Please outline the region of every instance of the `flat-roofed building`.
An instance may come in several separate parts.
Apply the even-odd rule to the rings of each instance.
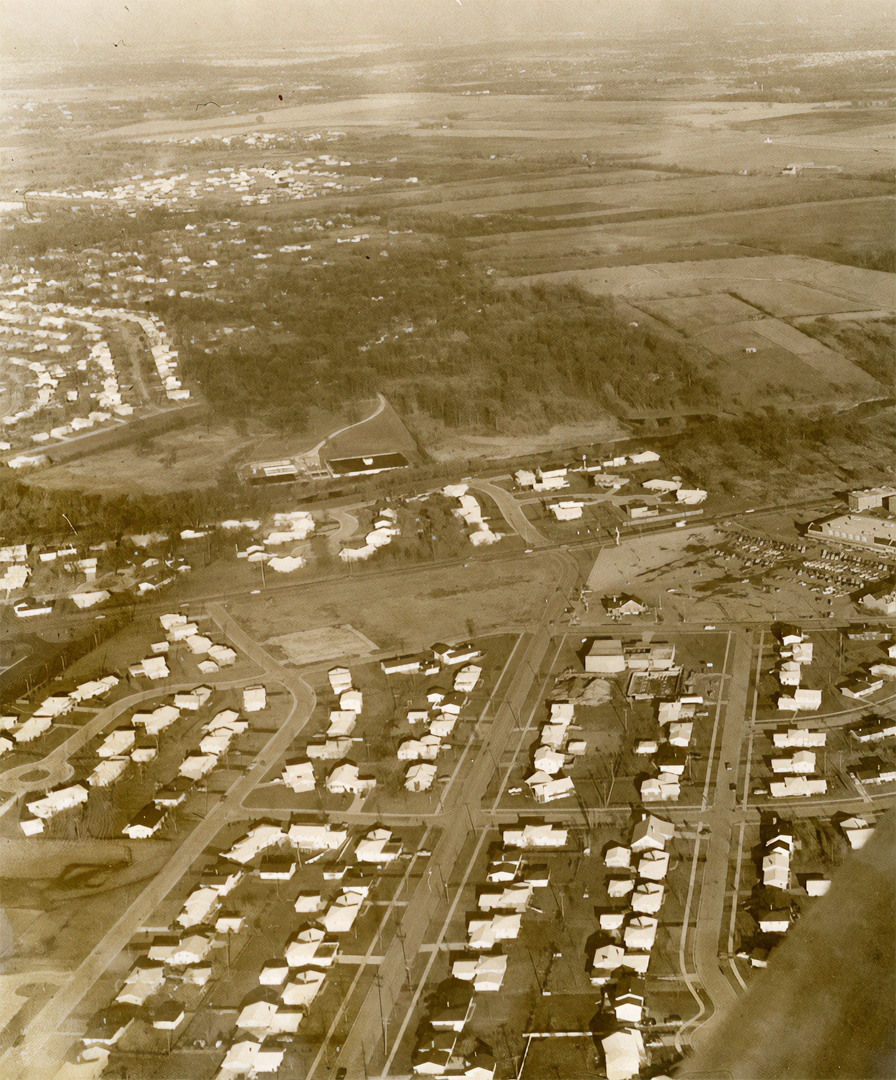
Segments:
[[[809,524],[807,531],[808,535],[815,539],[834,542],[864,549],[887,555],[896,555],[896,521],[855,514],[848,514]]]

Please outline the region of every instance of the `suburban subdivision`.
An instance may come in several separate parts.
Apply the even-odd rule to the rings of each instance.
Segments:
[[[7,1080],[369,1080],[373,1077],[514,1080],[891,1077],[893,1062],[896,745],[896,344],[893,123],[896,88],[884,6],[724,12],[713,5],[618,5],[600,22],[589,5],[536,0],[334,6],[246,3],[265,19],[195,0],[206,26],[161,0],[37,19],[18,1],[6,10],[0,270],[0,1070]]]

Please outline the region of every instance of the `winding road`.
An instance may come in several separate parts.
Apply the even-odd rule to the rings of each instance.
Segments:
[[[526,516],[521,506],[511,494],[502,488],[486,480],[474,480],[469,482],[470,489],[488,495],[496,504],[509,526],[516,532],[529,544],[534,547],[541,547],[553,545],[551,541],[535,528]]]
[[[256,756],[257,767],[239,778],[183,840],[162,871],[152,879],[72,973],[69,978],[23,1028],[21,1041],[0,1057],[0,1069],[5,1080],[44,1080],[55,1073],[71,1046],[71,1036],[64,1033],[66,1022],[93,986],[138,931],[228,822],[239,817],[243,802],[302,730],[312,714],[316,701],[315,694],[299,675],[281,667],[276,660],[242,630],[221,605],[209,604],[209,613],[234,644],[264,669],[264,679],[284,685],[293,700],[287,718]]]

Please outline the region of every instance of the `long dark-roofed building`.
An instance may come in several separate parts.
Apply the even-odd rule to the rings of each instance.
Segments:
[[[371,475],[381,472],[395,469],[408,467],[410,463],[402,453],[394,453],[375,454],[367,456],[329,459],[325,462],[333,477],[345,477]]]

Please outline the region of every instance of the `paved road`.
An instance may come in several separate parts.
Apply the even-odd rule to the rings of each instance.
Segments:
[[[286,687],[292,698],[292,707],[285,721],[256,757],[257,765],[238,780],[189,835],[185,837],[163,871],[151,881],[58,990],[24,1028],[24,1041],[0,1056],[0,1072],[5,1080],[44,1080],[54,1074],[71,1044],[71,1038],[58,1035],[66,1022],[89,991],[135,934],[189,870],[227,821],[239,816],[242,804],[266,772],[286,750],[311,717],[316,700],[314,693],[297,674],[284,669],[242,630],[220,605],[209,605],[209,612],[231,641],[246,653],[265,670],[268,682],[275,681]]]
[[[28,762],[0,774],[0,781],[4,789],[17,795],[37,790],[46,790],[69,779],[74,771],[68,760],[76,754],[93,738],[125,712],[144,702],[155,700],[183,691],[191,690],[197,686],[197,679],[187,683],[159,684],[152,688],[119,700],[103,708],[90,720],[71,734],[67,739],[39,761]],[[217,690],[226,690],[257,683],[258,675],[230,681],[217,681],[209,680],[206,684]],[[37,770],[47,774],[38,779],[28,781],[20,778]]]
[[[566,604],[564,593],[574,586],[578,571],[571,559],[564,559],[558,574],[558,588],[523,650],[518,647],[497,683],[493,697],[499,702],[489,721],[483,713],[476,730],[484,739],[464,774],[462,783],[452,785],[443,798],[444,812],[437,820],[443,830],[429,862],[436,869],[442,881],[455,891],[436,938],[442,941],[491,823],[481,812],[481,803],[543,661],[552,642],[550,627]],[[382,999],[382,1015],[390,1017],[406,978],[404,956],[412,966],[436,913],[445,901],[438,889],[431,891],[426,875],[418,885],[379,967],[380,986],[373,985],[354,1014],[353,1024],[333,1067],[345,1067],[351,1080],[367,1075],[372,1055],[379,1054],[370,1033],[380,1031],[380,994]],[[390,1042],[393,1051],[383,1066],[382,1075],[386,1075],[408,1025],[419,1019],[419,1008],[427,977],[437,953],[434,949],[407,1009],[390,1027],[395,1033]],[[322,1076],[321,1070],[308,1072],[308,1078]],[[315,1063],[319,1065],[326,1049],[325,1043]],[[479,834],[475,844],[468,843],[474,834]]]
[[[163,599],[142,601],[133,608],[136,618],[170,611],[173,605],[182,607],[249,596],[257,591],[249,586],[223,592],[187,594],[182,602],[175,601],[172,594]],[[525,538],[535,546],[556,550],[592,548],[597,553],[602,547],[613,546],[612,540],[589,537],[556,544],[548,540],[526,519],[519,524],[527,530]],[[468,552],[456,557],[423,562],[414,567],[373,566],[365,569],[364,576],[394,576],[459,565],[469,560],[474,553]],[[341,580],[326,574],[268,582],[265,592],[300,589],[310,585]],[[789,503],[755,508],[757,515],[780,510],[805,511],[814,508],[819,510],[832,508],[830,500],[811,499]],[[509,493],[485,480],[476,480],[469,485],[494,497],[504,513],[499,499],[509,500],[508,513],[522,512],[518,504]],[[91,612],[73,612],[67,615],[53,615],[53,627],[68,625],[79,627],[91,626],[97,616]],[[652,527],[637,525],[637,533],[623,533],[625,539],[649,535],[655,537],[678,532],[673,521],[668,521]],[[520,553],[491,548],[474,554],[478,562],[516,561]],[[736,511],[702,518],[693,527],[705,527],[727,522],[739,517]],[[840,626],[819,618],[801,618],[801,623],[808,628],[834,630]],[[874,616],[869,613],[865,621],[874,624],[885,624],[886,616]],[[342,507],[349,510],[361,505],[353,503]],[[767,625],[768,620],[757,620],[754,625]],[[185,595],[182,588],[178,595]],[[320,509],[333,510],[325,506]]]
[[[336,555],[345,542],[355,535],[358,528],[358,518],[349,513],[347,509],[340,508],[329,511],[330,515],[339,522],[339,528],[336,532],[328,534],[327,537],[330,553]]]
[[[718,750],[713,801],[700,816],[700,820],[709,830],[709,839],[700,891],[693,941],[694,962],[699,982],[712,1001],[713,1016],[699,1026],[700,1036],[715,1025],[737,998],[735,990],[720,965],[719,952],[728,880],[730,851],[737,804],[736,780],[743,739],[747,730],[753,635],[743,629],[734,631],[732,669]],[[690,1041],[695,1042],[696,1030]]]
[[[377,408],[368,416],[360,421],[345,426],[329,434],[310,450],[305,452],[302,456],[319,453],[326,444],[345,432],[352,429],[363,425],[380,415],[387,405],[387,400],[380,392],[377,395],[379,402]]]
[[[489,495],[495,502],[509,526],[523,538],[526,542],[534,547],[552,546],[552,542],[536,529],[526,516],[520,505],[512,495],[502,488],[486,480],[477,479],[470,482],[469,486],[473,490]]]

